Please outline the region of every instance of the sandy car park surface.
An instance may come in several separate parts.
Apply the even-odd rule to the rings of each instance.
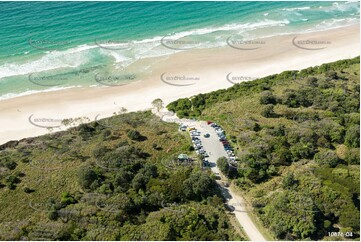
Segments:
[[[178,123],[184,126],[195,128],[197,130],[185,131],[183,132],[189,132],[192,137],[197,137],[197,139],[202,146],[202,148],[208,155],[207,159],[211,168],[212,172],[216,174],[217,176],[221,176],[221,173],[217,166],[216,162],[218,158],[223,157],[229,157],[221,142],[219,141],[219,137],[217,134],[216,129],[206,122],[204,121],[184,120],[180,120],[175,116],[162,117],[164,121],[170,121]],[[220,187],[223,195],[227,200],[227,204],[233,211],[237,219],[243,228],[248,237],[252,241],[267,241],[255,225],[248,214],[249,211],[245,202],[244,199],[229,188],[227,184],[221,180],[216,180]],[[203,135],[208,133],[209,135],[208,139]]]

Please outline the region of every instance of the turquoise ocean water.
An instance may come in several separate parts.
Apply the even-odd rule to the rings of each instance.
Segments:
[[[101,86],[104,80],[114,84],[138,78],[126,69],[136,62],[143,59],[168,55],[190,48],[212,48],[225,45],[227,37],[236,35],[245,40],[272,35],[316,31],[359,23],[360,4],[356,1],[348,2],[0,2],[0,100],[31,93],[78,86]]]

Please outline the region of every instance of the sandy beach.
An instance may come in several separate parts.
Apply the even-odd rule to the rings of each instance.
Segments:
[[[144,110],[152,108],[151,101],[160,97],[166,104],[177,99],[229,87],[233,85],[228,79],[233,78],[236,82],[245,81],[278,73],[287,70],[297,70],[342,59],[352,58],[360,55],[359,24],[330,30],[298,35],[288,35],[266,38],[262,40],[263,45],[247,46],[247,50],[228,46],[214,49],[195,49],[177,53],[167,57],[161,57],[155,60],[147,60],[152,63],[151,73],[142,80],[123,86],[119,86],[99,88],[77,88],[58,91],[41,93],[0,101],[0,144],[13,140],[45,134],[50,132],[45,126],[58,126],[62,119],[81,117],[87,117],[91,121],[109,116],[118,111],[123,107],[130,111]],[[174,76],[186,77],[193,80],[172,80]],[[314,40],[323,41],[323,44],[312,44]],[[54,128],[52,133],[63,128]]]

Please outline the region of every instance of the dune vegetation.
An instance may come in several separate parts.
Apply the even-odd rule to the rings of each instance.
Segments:
[[[231,142],[237,156],[237,163],[222,164],[222,172],[228,176],[251,204],[256,216],[275,238],[288,240],[313,239],[344,240],[359,239],[360,203],[360,158],[359,154],[360,140],[359,84],[360,76],[360,58],[339,61],[298,71],[289,71],[248,82],[237,84],[228,89],[212,92],[178,100],[169,104],[167,108],[177,113],[178,117],[192,117],[202,120],[210,120],[222,126]]]
[[[149,111],[123,114],[74,127],[68,130],[38,137],[9,142],[0,147],[0,240],[242,240],[243,236],[234,232],[230,214],[224,209],[224,202],[219,193],[209,170],[202,170],[196,157],[193,162],[183,164],[176,161],[177,155],[183,153],[192,155],[190,137],[186,134],[178,131],[178,125],[163,122]]]

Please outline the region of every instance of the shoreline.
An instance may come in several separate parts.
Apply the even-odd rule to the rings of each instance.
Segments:
[[[48,133],[48,129],[36,126],[29,122],[31,115],[41,118],[58,120],[70,118],[86,117],[93,122],[97,117],[102,118],[110,117],[123,107],[130,111],[140,111],[152,108],[151,101],[157,98],[161,98],[165,104],[180,98],[190,97],[194,95],[231,87],[232,83],[227,81],[227,77],[235,77],[236,82],[245,81],[258,78],[288,70],[298,70],[313,66],[359,56],[360,41],[359,36],[359,24],[350,26],[323,31],[300,34],[282,35],[261,39],[265,44],[248,50],[226,47],[210,49],[202,49],[185,51],[164,57],[160,57],[154,60],[150,59],[143,61],[152,63],[151,73],[143,79],[127,85],[101,88],[95,87],[71,88],[57,91],[43,92],[7,99],[0,101],[0,113],[3,118],[0,121],[0,144],[13,140],[42,135]],[[301,40],[311,40],[328,41],[330,44],[301,46],[306,48],[295,47],[295,38]],[[185,77],[191,79],[186,81],[175,81],[176,77]],[[64,126],[62,129],[55,128],[54,131],[64,130]]]

